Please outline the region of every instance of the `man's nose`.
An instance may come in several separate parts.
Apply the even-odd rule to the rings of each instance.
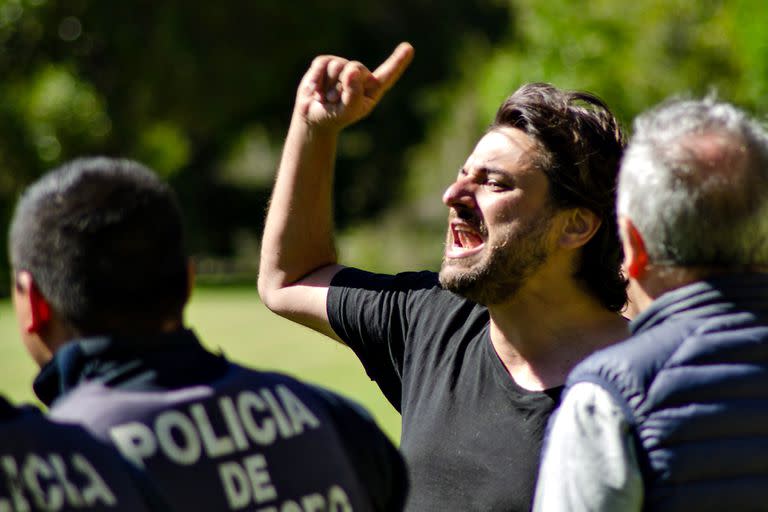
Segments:
[[[451,207],[459,207],[474,208],[476,205],[474,191],[475,193],[475,185],[469,177],[463,176],[454,181],[445,191],[443,195],[443,201],[446,206]]]

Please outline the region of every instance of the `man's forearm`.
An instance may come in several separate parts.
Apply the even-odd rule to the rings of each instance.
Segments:
[[[263,235],[259,279],[259,293],[265,305],[281,315],[338,339],[329,323],[326,308],[328,290],[332,279],[341,267],[336,264],[332,214],[333,171],[338,137],[341,130],[367,116],[385,93],[397,80],[413,58],[413,47],[403,42],[373,73],[358,62],[335,56],[325,55],[316,57],[298,87],[292,122],[285,143]]]
[[[338,134],[332,130],[318,130],[309,127],[299,116],[295,115],[287,136],[266,221],[262,243],[259,282],[260,291],[288,286],[315,270],[336,262],[336,253],[333,238],[332,203],[333,171]]]

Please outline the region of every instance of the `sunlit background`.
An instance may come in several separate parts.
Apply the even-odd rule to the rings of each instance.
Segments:
[[[634,114],[671,95],[715,92],[762,117],[768,110],[768,4],[763,0],[590,0],[476,0],[259,1],[142,0],[0,0],[0,229],[5,232],[15,198],[24,186],[49,168],[76,156],[98,154],[129,156],[147,164],[171,182],[181,197],[190,235],[189,243],[201,273],[202,303],[194,302],[189,319],[209,326],[210,310],[245,315],[257,310],[235,306],[243,302],[261,309],[253,289],[209,287],[238,284],[252,286],[258,267],[258,246],[265,208],[298,80],[316,53],[336,53],[376,66],[403,39],[416,47],[416,60],[373,115],[346,133],[340,144],[335,208],[343,262],[381,271],[438,267],[446,213],[439,196],[504,98],[523,82],[546,81],[561,87],[589,90],[606,99],[628,129]],[[211,328],[212,346],[249,340],[254,352],[233,351],[251,364],[260,364],[257,339],[274,344],[275,365],[314,357],[281,339],[302,337],[286,323],[243,322],[242,331]],[[1,346],[0,386],[12,396],[24,397],[33,369]],[[353,360],[329,372],[331,386],[346,387],[344,374],[356,370],[365,386],[368,382]],[[7,263],[0,251],[0,290],[8,290]],[[6,344],[17,345],[15,330],[0,326]],[[0,309],[5,321],[11,311],[6,301]],[[315,377],[309,369],[294,370]]]

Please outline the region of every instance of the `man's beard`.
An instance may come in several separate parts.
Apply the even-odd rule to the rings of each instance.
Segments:
[[[548,259],[547,237],[553,216],[549,211],[544,217],[540,218],[513,234],[505,233],[501,240],[496,241],[490,246],[485,248],[483,259],[461,272],[462,261],[452,262],[444,257],[439,277],[440,283],[444,289],[451,291],[470,300],[487,306],[506,302],[515,296],[525,283]]]

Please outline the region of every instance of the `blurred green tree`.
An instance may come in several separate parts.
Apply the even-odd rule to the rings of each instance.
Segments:
[[[393,0],[298,2],[228,0],[217,4],[195,0],[101,2],[94,0],[0,0],[0,228],[4,231],[16,195],[24,185],[59,162],[84,154],[123,155],[141,160],[165,175],[178,190],[188,219],[192,252],[230,257],[257,240],[296,86],[311,59],[319,53],[337,53],[375,66],[401,40],[411,40],[417,51],[416,61],[372,116],[344,134],[339,148],[336,213],[345,258],[384,270],[438,265],[446,211],[439,197],[504,97],[524,82],[547,81],[561,87],[590,90],[605,98],[628,127],[634,114],[669,96],[683,93],[704,94],[715,88],[721,96],[761,115],[768,109],[768,5],[762,0],[641,0],[631,3],[614,1],[530,0]],[[0,282],[7,280],[4,261],[0,261]]]
[[[409,240],[409,249],[374,261],[378,268],[388,271],[408,265],[437,267],[441,252],[438,248],[444,238],[446,212],[438,194],[448,184],[505,97],[525,82],[546,81],[559,87],[591,91],[605,99],[629,131],[634,115],[671,96],[708,94],[712,91],[763,118],[768,110],[768,38],[764,28],[768,26],[768,4],[762,0],[639,0],[635,2],[552,0],[508,0],[513,13],[504,41],[490,47],[481,42],[465,46],[460,61],[460,77],[431,91],[424,102],[446,106],[433,116],[425,142],[408,154],[407,199],[385,218],[389,248],[399,233],[414,234]],[[360,225],[347,242],[353,253],[369,258],[377,257],[365,248],[370,244],[369,230]]]
[[[241,232],[259,233],[279,147],[288,123],[296,84],[313,57],[320,53],[337,53],[376,65],[401,40],[410,39],[418,49],[421,62],[376,115],[376,122],[360,124],[340,147],[338,190],[341,200],[337,213],[342,225],[373,217],[401,194],[404,169],[402,149],[421,141],[427,120],[418,108],[418,93],[454,76],[453,64],[467,34],[498,41],[507,26],[507,7],[491,0],[461,1],[393,0],[302,2],[229,0],[215,4],[198,0],[122,0],[116,3],[93,0],[0,0],[0,169],[0,225],[4,232],[15,196],[24,185],[48,169],[72,157],[89,154],[123,155],[141,160],[168,178],[179,191],[190,229],[190,246],[197,253],[233,256]]]

